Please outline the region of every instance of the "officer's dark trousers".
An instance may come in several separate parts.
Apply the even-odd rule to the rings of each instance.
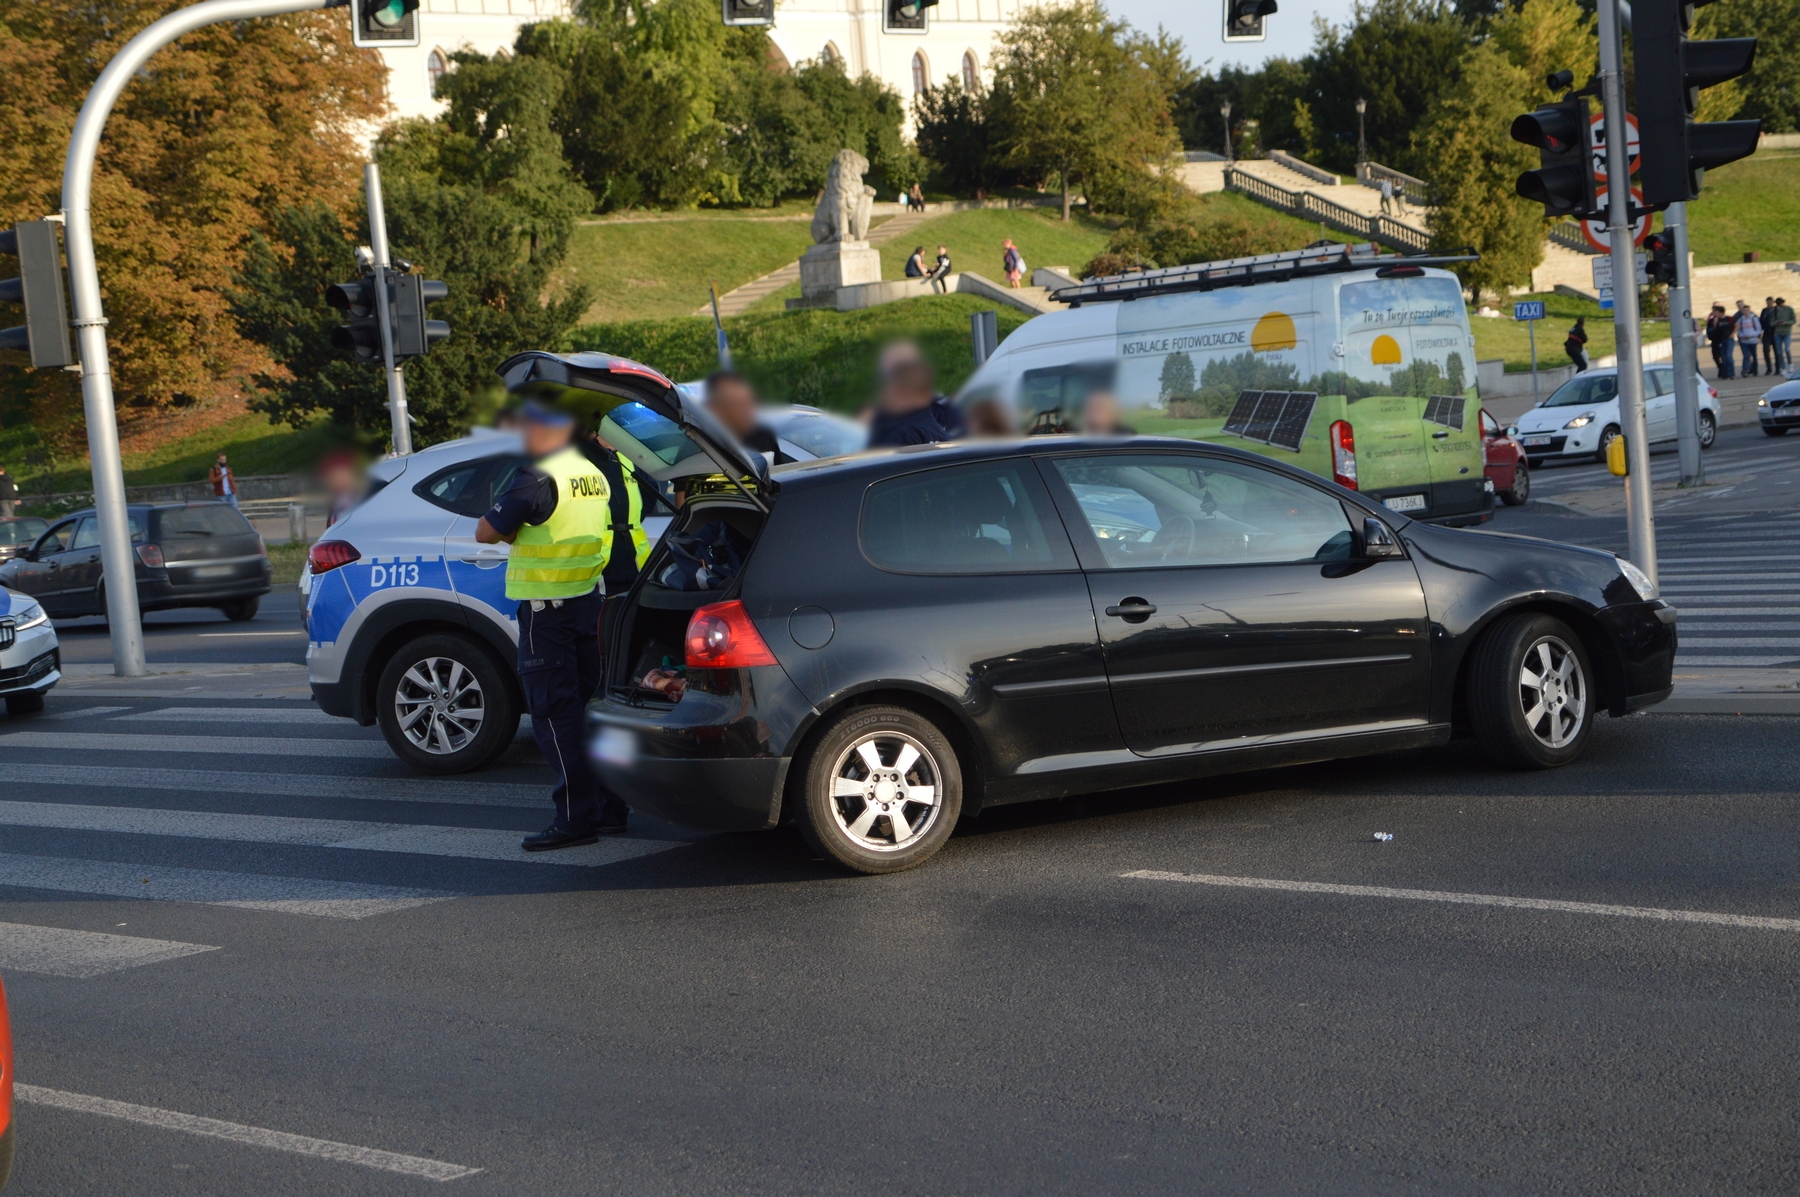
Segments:
[[[602,670],[595,627],[602,600],[597,592],[554,605],[546,599],[541,610],[534,610],[531,600],[519,602],[518,669],[536,741],[560,781],[552,794],[556,828],[579,830],[626,819],[625,803],[600,784],[589,763],[585,741],[585,707],[598,685]]]

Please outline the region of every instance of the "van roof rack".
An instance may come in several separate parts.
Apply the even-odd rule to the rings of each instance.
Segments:
[[[1346,244],[1332,241],[1317,241],[1300,250],[1134,272],[1089,280],[1051,292],[1050,298],[1076,307],[1084,303],[1130,300],[1136,298],[1288,280],[1298,277],[1378,268],[1440,266],[1478,260],[1479,255],[1471,248],[1444,254],[1408,255],[1381,252],[1371,243]]]

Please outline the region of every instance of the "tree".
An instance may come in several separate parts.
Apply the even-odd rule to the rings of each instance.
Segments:
[[[956,194],[971,195],[978,190],[994,186],[999,173],[1001,152],[995,143],[996,130],[989,117],[986,91],[966,89],[959,77],[952,77],[940,86],[932,86],[916,97],[913,104],[915,139],[919,151],[932,166],[941,185]]]
[[[1188,400],[1195,396],[1196,380],[1192,358],[1187,353],[1170,353],[1165,357],[1159,381],[1159,396],[1165,405],[1170,402]]]
[[[1308,93],[1304,98],[1317,129],[1317,150],[1329,168],[1347,172],[1355,167],[1358,121],[1355,101],[1366,100],[1365,126],[1371,158],[1417,174],[1428,168],[1414,149],[1413,135],[1423,114],[1428,113],[1457,77],[1454,67],[1470,44],[1471,30],[1444,0],[1373,0],[1370,4],[1357,3],[1352,21],[1342,28],[1318,23],[1314,50],[1307,60]]]
[[[1000,37],[993,98],[1004,118],[1003,144],[1009,161],[1044,178],[1055,176],[1061,190],[1063,220],[1069,220],[1072,182],[1097,183],[1107,174],[1148,175],[1150,164],[1166,159],[1176,145],[1163,72],[1153,69],[1153,47],[1091,3],[1080,2],[1067,6],[1046,6],[1028,11]]]
[[[1800,131],[1800,46],[1791,32],[1800,26],[1800,0],[1732,0],[1698,9],[1694,38],[1759,37],[1759,41],[1752,71],[1740,81],[1702,91],[1700,119],[1762,118],[1767,133]]]

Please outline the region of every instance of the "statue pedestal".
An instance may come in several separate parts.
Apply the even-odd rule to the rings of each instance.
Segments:
[[[799,262],[803,302],[834,303],[837,290],[846,286],[881,281],[881,255],[865,241],[840,241],[816,244],[805,252]]]

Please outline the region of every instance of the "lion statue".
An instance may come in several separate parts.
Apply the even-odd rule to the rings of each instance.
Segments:
[[[828,169],[828,178],[810,227],[816,244],[865,240],[870,226],[875,190],[861,181],[870,164],[865,157],[851,149],[843,149],[835,155]]]

